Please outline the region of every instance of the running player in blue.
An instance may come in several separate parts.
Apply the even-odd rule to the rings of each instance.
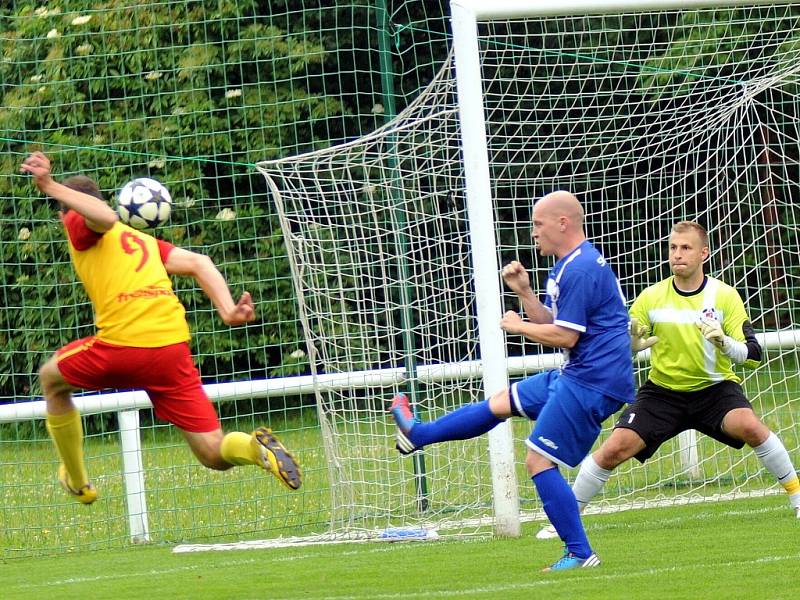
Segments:
[[[533,341],[564,350],[565,360],[561,368],[540,373],[521,381],[483,401],[466,405],[432,422],[423,423],[415,419],[406,396],[401,394],[393,399],[390,410],[397,424],[397,449],[405,455],[432,443],[476,437],[490,430],[508,417],[521,416],[536,422],[527,443],[526,466],[548,517],[565,544],[564,555],[544,571],[553,571],[598,566],[600,562],[589,543],[582,524],[575,496],[557,467],[576,467],[589,452],[600,432],[603,421],[634,398],[633,367],[625,301],[617,279],[609,264],[586,238],[584,231],[584,210],[572,193],[557,191],[538,199],[533,208],[533,239],[542,256],[555,256],[557,260],[547,279],[545,301],[541,303],[532,290],[528,273],[520,262],[514,261],[504,267],[502,274],[506,284],[521,300],[528,321],[512,310],[503,315],[500,325],[507,333],[520,334]]]

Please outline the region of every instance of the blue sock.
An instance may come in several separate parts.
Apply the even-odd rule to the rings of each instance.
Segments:
[[[488,399],[480,402],[468,404],[457,409],[432,422],[420,423],[415,424],[408,436],[415,446],[420,447],[433,443],[452,440],[470,439],[483,434],[492,429],[503,421],[493,414],[489,408]]]
[[[550,521],[566,545],[569,552],[580,558],[587,558],[593,553],[581,521],[577,503],[573,492],[557,468],[551,468],[532,476],[532,480],[542,501],[544,510]]]

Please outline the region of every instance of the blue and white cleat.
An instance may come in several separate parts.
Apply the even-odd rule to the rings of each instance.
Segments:
[[[596,554],[592,553],[588,558],[580,558],[565,550],[564,555],[552,565],[543,569],[543,572],[547,572],[567,570],[579,568],[583,568],[596,567],[600,565],[600,561]]]
[[[396,448],[402,455],[408,455],[419,449],[408,437],[415,424],[419,422],[413,415],[408,398],[405,394],[400,393],[393,398],[389,411],[397,424],[396,439]]]

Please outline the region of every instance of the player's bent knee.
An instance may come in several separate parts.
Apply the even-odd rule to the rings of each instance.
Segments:
[[[56,361],[54,359],[50,359],[39,368],[38,375],[40,382],[43,387],[50,388],[55,387],[58,382],[63,380],[59,370],[58,369]]]
[[[601,446],[594,455],[595,461],[601,468],[608,470],[612,470],[624,462],[628,460],[644,449],[646,445],[636,433],[631,430],[623,429],[617,429]]]
[[[223,437],[221,430],[217,430],[208,432],[190,432],[182,429],[180,430],[187,442],[191,450],[199,462],[204,466],[210,469],[222,471],[230,469],[234,466],[223,459],[221,453],[221,445]]]
[[[535,451],[529,448],[526,457],[526,466],[529,477],[532,477],[545,470],[558,466],[549,459]]]
[[[635,454],[626,449],[619,448],[615,449],[610,449],[603,453],[595,455],[595,461],[597,465],[606,470],[613,470],[618,466],[634,456]]]
[[[51,359],[40,367],[38,374],[42,390],[47,406],[49,412],[58,412],[60,413],[73,408],[71,397],[71,393],[74,388],[68,383],[64,379],[59,370],[55,360]]]
[[[736,409],[728,413],[723,423],[723,429],[726,434],[747,444],[752,447],[760,445],[769,437],[770,431],[768,427],[758,418],[752,410],[748,409]]]
[[[757,419],[753,421],[749,421],[740,428],[736,437],[751,447],[756,447],[761,445],[768,439],[770,432],[769,428]]]
[[[489,403],[489,409],[497,418],[504,419],[508,418],[512,416],[511,405],[511,397],[509,389],[507,388],[490,396]]]

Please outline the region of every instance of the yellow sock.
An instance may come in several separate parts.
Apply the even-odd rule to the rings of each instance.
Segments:
[[[227,462],[233,465],[260,465],[257,449],[252,445],[252,435],[241,432],[232,432],[225,435],[221,443],[220,452],[223,459]]]
[[[75,489],[79,489],[88,483],[88,474],[84,463],[82,422],[78,411],[74,410],[62,415],[56,415],[46,414],[46,427],[53,441],[61,461],[65,465],[69,478],[70,485]]]
[[[783,487],[790,496],[793,496],[800,493],[800,479],[796,476],[788,481],[782,482]]]

